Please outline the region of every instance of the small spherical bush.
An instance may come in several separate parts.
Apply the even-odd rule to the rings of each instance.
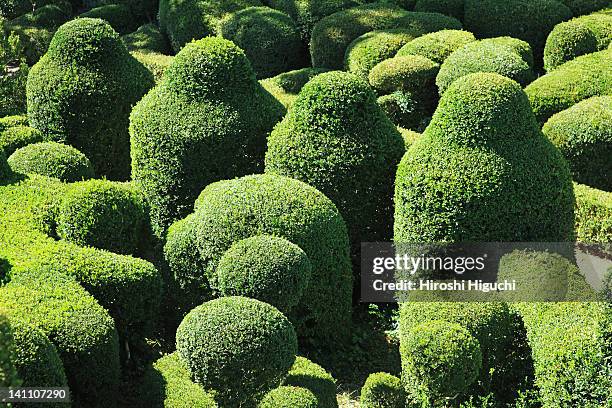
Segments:
[[[266,394],[259,404],[257,408],[319,408],[318,400],[314,394],[309,390],[301,387],[285,386],[276,388]]]
[[[396,55],[396,57],[408,55],[420,55],[440,64],[456,50],[471,42],[477,41],[472,33],[460,30],[442,30],[418,37],[408,43],[401,48]]]
[[[18,125],[16,126],[11,126],[0,132],[0,148],[4,150],[5,154],[9,156],[18,149],[34,143],[38,143],[43,141],[43,133],[37,129],[24,125]]]
[[[259,235],[236,242],[225,253],[221,258],[216,272],[221,293],[226,296],[243,296],[257,299],[270,304],[286,314],[298,303],[310,279],[312,265],[305,252],[296,245],[283,238],[266,235]]]
[[[336,382],[332,376],[324,369],[320,366],[304,357],[298,356],[295,361],[282,385],[304,388],[310,390],[317,398],[319,408],[338,408],[336,396]]]
[[[185,361],[194,379],[206,389],[213,389],[216,393],[216,401],[223,406],[238,406],[251,403],[278,385],[286,375],[294,362],[297,349],[297,338],[292,325],[282,313],[272,306],[258,300],[241,297],[223,297],[205,303],[189,312],[177,330],[176,339],[177,351]]]
[[[94,171],[92,166],[86,156],[76,149],[74,147],[54,142],[45,142],[28,145],[17,150],[8,158],[8,162],[14,172],[28,174],[32,173],[57,178],[63,181],[72,182],[89,179],[94,177]]]
[[[371,374],[367,378],[361,390],[360,405],[363,408],[404,408],[406,405],[406,394],[400,379],[390,374],[380,372]]]
[[[227,15],[218,25],[218,32],[220,36],[233,42],[245,52],[258,78],[268,78],[289,70],[298,68],[305,65],[307,60],[306,51],[302,43],[298,29],[292,19],[284,13],[267,7],[250,7]]]
[[[547,121],[542,130],[543,132],[561,152],[568,162],[574,179],[577,182],[606,191],[612,191],[612,97],[608,96],[590,98],[554,115]]]
[[[401,47],[415,38],[414,30],[400,29],[377,30],[369,32],[357,38],[351,42],[346,50],[344,58],[344,68],[348,71],[360,76],[365,79],[368,75],[371,69],[379,63],[394,56]]]
[[[413,328],[400,344],[400,352],[402,356],[402,380],[409,396],[418,400],[424,398],[430,402],[437,401],[444,398],[451,398],[464,393],[473,382],[479,377],[482,364],[482,355],[479,343],[466,329],[459,325],[441,320],[424,323]]]
[[[57,224],[57,233],[59,237],[67,241],[83,246],[91,246],[122,254],[134,254],[137,250],[144,233],[146,224],[146,216],[142,200],[132,187],[124,184],[102,180],[91,180],[74,184],[63,198],[58,211]]]

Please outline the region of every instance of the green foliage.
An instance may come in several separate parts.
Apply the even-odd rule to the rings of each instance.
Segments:
[[[391,211],[392,182],[395,168],[403,152],[403,142],[393,123],[388,119],[376,102],[376,97],[369,85],[354,74],[336,71],[319,75],[305,85],[293,106],[281,123],[275,127],[268,140],[268,150],[266,154],[266,172],[283,175],[304,181],[320,190],[336,204],[347,224],[353,244],[357,246],[359,242],[371,242],[385,239],[391,223]]]
[[[564,63],[577,57],[583,55],[606,49],[612,41],[612,15],[601,14],[595,13],[595,14],[579,17],[567,22],[561,23],[554,27],[554,28],[547,38],[544,51],[544,67],[547,71],[551,71]]]
[[[13,115],[0,118],[0,131],[2,131],[12,127],[21,126],[28,126],[28,121],[27,117],[24,113],[24,115]]]
[[[298,94],[306,83],[315,76],[328,71],[325,69],[309,67],[283,73],[271,78],[260,81],[262,87],[272,94],[272,95],[288,109],[292,106]]]
[[[75,281],[56,269],[45,268],[26,271],[14,274],[10,283],[0,289],[0,308],[5,310],[10,319],[17,319],[38,329],[51,340],[57,349],[63,363],[71,391],[72,400],[76,406],[105,407],[113,406],[116,400],[119,382],[119,357],[117,333],[112,319],[104,309]]]
[[[238,296],[221,298],[207,302],[189,312],[177,330],[177,351],[185,360],[194,379],[206,389],[214,389],[217,402],[223,406],[242,406],[260,398],[267,392],[277,386],[284,377],[294,362],[297,351],[297,338],[292,325],[278,309],[257,300]]]
[[[54,142],[42,142],[28,145],[17,150],[8,158],[8,162],[14,172],[27,174],[32,173],[57,178],[63,181],[71,182],[94,178],[94,172],[90,162],[81,152],[70,146]]]
[[[543,132],[561,152],[568,162],[573,178],[577,182],[606,191],[612,191],[612,130],[612,96],[604,96],[590,98],[552,116],[543,127]]]
[[[130,122],[132,165],[132,177],[142,190],[151,210],[151,223],[156,234],[161,238],[172,222],[187,215],[193,209],[193,202],[204,187],[214,181],[258,172],[262,169],[266,136],[284,113],[284,107],[260,86],[244,53],[230,41],[219,38],[210,37],[189,44],[174,59],[160,84],[145,96],[133,109]]]
[[[440,64],[444,62],[452,53],[467,44],[476,40],[473,34],[466,31],[458,30],[442,30],[436,32],[430,33],[416,38],[405,45],[399,50],[396,56],[420,55]]]
[[[72,1],[83,2],[86,8],[96,8],[116,4],[128,7],[130,12],[133,16],[136,24],[140,24],[145,21],[152,21],[156,20],[158,9],[158,0],[73,0]]]
[[[319,406],[316,396],[310,391],[304,388],[288,386],[281,386],[274,389],[267,394],[258,405],[259,408],[318,408]]]
[[[170,46],[168,41],[157,26],[152,23],[148,23],[139,27],[135,32],[124,35],[121,37],[128,51],[132,52],[136,51],[142,53],[147,53],[170,54]]]
[[[154,78],[155,83],[158,84],[162,82],[163,76],[165,72],[172,62],[174,57],[158,53],[153,52],[131,51],[132,56],[147,68],[152,74]]]
[[[288,15],[268,7],[251,7],[229,14],[218,23],[218,34],[222,37],[232,41],[245,52],[258,78],[267,78],[306,65],[306,52],[302,44],[298,30],[294,22]]]
[[[563,3],[572,10],[574,16],[578,16],[590,13],[599,10],[603,9],[609,5],[609,0],[562,0]]]
[[[418,55],[408,55],[388,59],[380,63],[373,68],[369,75],[369,82],[380,94],[387,94],[396,91],[410,92],[416,97],[420,97],[423,101],[427,100],[434,103],[436,102],[436,96],[435,79],[440,67],[438,64],[425,57]]]
[[[286,314],[298,304],[304,290],[308,285],[311,275],[312,265],[305,252],[296,245],[282,238],[265,235],[258,235],[234,243],[221,258],[216,272],[219,282],[219,290],[225,296],[242,296],[257,299],[270,304]]]
[[[421,139],[411,146],[399,166],[396,179],[395,206],[395,242],[476,242],[485,241],[519,242],[532,241],[557,242],[573,240],[574,199],[569,168],[559,151],[542,134],[531,111],[526,95],[517,83],[497,74],[480,73],[468,75],[452,84],[442,98],[432,120]]]
[[[302,337],[325,339],[342,339],[349,325],[352,283],[348,238],[345,224],[333,203],[320,192],[304,183],[284,177],[271,175],[256,175],[211,184],[205,188],[195,204],[195,213],[179,228],[169,235],[165,248],[166,259],[177,259],[191,247],[190,242],[195,243],[201,266],[178,268],[172,271],[176,275],[182,271],[188,274],[176,277],[181,284],[206,287],[208,280],[213,288],[217,287],[216,269],[220,259],[233,243],[255,235],[266,234],[282,237],[302,248],[312,263],[312,276],[300,303],[289,316]],[[205,295],[205,288],[199,291]]]
[[[6,35],[3,21],[0,17],[0,116],[15,115],[26,112],[26,82],[29,69],[26,63],[24,53],[19,36],[13,33]]]
[[[5,315],[0,315],[0,385],[3,387],[19,386],[21,382],[18,377],[14,364],[14,343],[13,334],[8,320]]]
[[[405,408],[406,404],[406,394],[400,379],[390,374],[379,372],[370,374],[366,380],[361,390],[360,405],[363,408]]]
[[[426,33],[447,29],[461,29],[461,23],[454,18],[435,13],[408,12],[396,6],[385,3],[374,3],[352,8],[332,14],[320,20],[313,28],[310,50],[313,66],[334,69],[341,69],[344,55],[350,43],[358,37],[370,31],[400,28],[417,37]]]
[[[106,176],[111,179],[128,179],[130,169],[130,156],[128,126],[129,114],[132,107],[153,84],[153,77],[147,69],[130,55],[114,30],[105,22],[99,19],[79,18],[63,25],[54,36],[47,53],[31,70],[27,83],[28,106],[28,116],[32,126],[42,131],[46,139],[66,143],[82,151],[91,161],[97,174]]]
[[[324,369],[320,366],[304,357],[297,356],[288,374],[283,382],[283,385],[304,388],[309,390],[316,396],[318,403],[318,408],[338,408],[338,404],[336,398],[336,383],[333,377]]]
[[[421,137],[422,137],[422,134],[418,132],[400,127],[398,127],[398,130],[402,136],[404,140],[405,148],[406,150]]]
[[[435,12],[454,17],[462,22],[464,18],[464,8],[465,0],[416,0],[416,2],[414,10],[418,12]]]
[[[360,36],[350,43],[346,51],[344,58],[344,66],[347,71],[354,73],[367,80],[368,75],[373,67],[382,62],[394,56],[400,48],[408,42],[414,39],[414,35],[413,30],[399,29],[389,29],[372,31]]]
[[[589,244],[593,243],[608,244],[612,243],[612,192],[606,192],[575,183],[574,188],[576,199],[576,241]]]
[[[491,44],[508,48],[520,55],[523,60],[533,69],[535,64],[533,52],[531,47],[529,43],[520,39],[507,36],[503,36],[501,37],[497,37],[480,40],[481,44]]]
[[[114,30],[120,34],[126,34],[134,31],[137,27],[137,21],[132,14],[130,8],[125,4],[109,4],[96,7],[79,15],[79,18],[92,18],[101,19],[107,22]]]
[[[43,134],[37,129],[23,125],[9,127],[4,130],[0,130],[0,148],[9,156],[19,149],[31,144],[41,142],[43,141]]]
[[[400,345],[400,351],[402,358],[402,380],[409,398],[413,400],[427,402],[431,404],[439,403],[448,398],[452,398],[465,393],[473,382],[479,377],[483,362],[480,344],[468,330],[458,324],[442,320],[434,320],[412,327],[402,338]]]
[[[12,173],[10,166],[8,165],[6,156],[2,150],[0,148],[0,182],[4,182],[8,180],[11,177]]]
[[[471,42],[451,54],[440,67],[440,71],[436,79],[436,82],[441,96],[454,81],[471,73],[484,72],[496,73],[517,81],[520,85],[525,86],[534,79],[533,71],[529,65],[515,49],[505,44],[496,42],[489,40]]]
[[[420,130],[425,127],[429,119],[428,113],[422,103],[418,100],[410,93],[397,91],[390,94],[381,96],[376,101],[388,117],[395,125],[408,129],[413,129]]]

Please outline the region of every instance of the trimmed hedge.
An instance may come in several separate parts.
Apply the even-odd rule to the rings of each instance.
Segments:
[[[217,29],[219,36],[232,41],[245,52],[258,78],[268,78],[290,70],[305,66],[307,60],[306,51],[302,43],[298,29],[292,19],[286,14],[268,7],[251,7],[229,14],[219,22]]]
[[[398,127],[398,130],[402,136],[405,146],[405,150],[406,150],[420,138],[423,137],[421,133],[400,127]]]
[[[13,115],[0,118],[0,131],[3,131],[11,127],[20,126],[28,126],[28,120],[26,115]]]
[[[283,73],[271,78],[260,81],[261,86],[270,93],[288,109],[292,106],[302,88],[309,80],[322,73],[327,72],[327,69],[315,68],[309,67]]]
[[[7,161],[7,159],[3,151],[0,148],[0,182],[4,182],[9,180],[10,179],[12,175],[12,171]]]
[[[4,314],[0,314],[0,386],[5,387],[18,386],[21,382],[18,377],[14,364],[14,342],[12,330],[8,320]]]
[[[382,62],[394,56],[402,46],[415,38],[413,30],[399,29],[389,29],[387,30],[378,30],[369,32],[358,37],[349,44],[344,56],[344,66],[345,70],[353,73],[367,80],[368,75],[373,67]]]
[[[552,116],[543,127],[542,131],[561,152],[568,162],[573,178],[577,182],[606,191],[612,191],[612,96],[603,96],[590,98]]]
[[[93,8],[79,15],[78,18],[93,18],[105,20],[118,34],[128,34],[135,30],[136,30],[138,22],[132,14],[130,8],[125,4],[109,4]]]
[[[472,73],[483,72],[496,73],[517,81],[520,85],[525,86],[535,78],[532,69],[522,56],[511,47],[497,42],[484,40],[469,43],[451,54],[440,67],[440,71],[436,79],[436,83],[439,89],[440,96],[444,93],[454,81],[467,75]]]
[[[383,372],[369,374],[361,390],[360,401],[361,408],[405,408],[407,397],[400,378]]]
[[[395,57],[413,55],[420,55],[440,64],[455,51],[467,44],[476,40],[473,34],[469,32],[460,30],[441,30],[418,37],[408,43],[401,48]]]
[[[0,148],[4,151],[7,156],[9,156],[19,149],[31,144],[42,142],[44,137],[42,133],[37,129],[24,125],[17,125],[15,126],[9,127],[4,130],[0,130]]]
[[[431,108],[433,108],[437,100],[436,96],[435,80],[440,67],[438,64],[427,58],[419,55],[408,55],[388,59],[378,64],[370,71],[369,78],[370,83],[380,94],[387,94],[396,91],[408,92],[422,100],[430,102]]]
[[[219,290],[225,296],[242,296],[257,299],[270,304],[286,314],[298,304],[310,280],[312,265],[306,253],[299,247],[283,238],[266,235],[258,235],[234,243],[221,257],[216,273],[219,283]]]
[[[528,64],[530,68],[534,69],[535,62],[533,52],[531,47],[529,43],[520,39],[507,36],[503,36],[501,37],[487,38],[479,41],[483,44],[491,44],[506,47],[512,50],[518,54]]]
[[[422,137],[409,149],[399,166],[396,179],[395,202],[395,242],[527,242],[531,241],[554,242],[570,241],[574,239],[574,198],[569,167],[558,150],[543,135],[531,111],[526,95],[516,82],[497,74],[479,73],[465,76],[461,81],[455,81],[443,96],[431,122]]]
[[[155,83],[158,84],[162,82],[163,78],[165,72],[172,62],[174,57],[157,53],[151,52],[131,51],[132,56],[136,59],[142,64],[150,71],[154,78]]]
[[[409,129],[421,130],[425,128],[430,118],[427,111],[421,102],[410,93],[397,91],[390,94],[381,96],[377,100],[378,104],[390,120],[397,126]]]
[[[124,35],[121,38],[129,52],[137,51],[143,53],[149,53],[170,54],[170,46],[168,41],[165,36],[161,33],[159,27],[152,23],[149,23],[138,27],[137,31]]]
[[[57,178],[63,181],[70,182],[93,178],[94,172],[92,165],[85,155],[71,146],[66,145],[54,142],[42,142],[28,145],[17,150],[8,158],[8,163],[13,171],[26,174],[31,173]]]
[[[352,278],[346,226],[334,204],[316,189],[301,182],[284,177],[271,175],[256,175],[209,184],[195,203],[195,213],[185,227],[192,230],[192,235],[203,269],[186,270],[191,274],[180,278],[179,282],[197,286],[199,282],[205,288],[208,280],[213,288],[217,287],[216,269],[220,258],[234,242],[256,235],[265,234],[282,237],[302,248],[312,263],[312,274],[310,282],[299,305],[289,315],[300,336],[322,339],[343,339],[349,324],[351,309]],[[179,256],[183,252],[173,253],[172,247],[181,249],[184,245],[176,245],[176,240],[187,238],[182,234],[171,234],[168,238],[165,248],[166,259]],[[204,288],[198,294],[205,294]]]
[[[612,192],[606,192],[575,183],[574,188],[576,199],[576,241],[588,244],[592,243],[609,244],[612,242]]]
[[[238,406],[250,404],[278,385],[293,365],[297,351],[297,338],[292,325],[280,311],[272,306],[258,300],[237,296],[217,299],[205,303],[189,312],[177,330],[176,338],[177,350],[188,366],[193,378],[205,388],[215,390],[215,400],[223,406]]]
[[[12,276],[12,281],[0,289],[0,308],[4,309],[10,318],[15,318],[38,329],[48,337],[57,349],[62,360],[68,379],[73,403],[78,406],[103,407],[111,407],[115,405],[119,382],[119,351],[117,333],[112,319],[104,309],[75,281],[55,269],[38,269],[21,272]]]
[[[294,363],[284,381],[282,385],[305,388],[309,390],[316,396],[318,403],[318,408],[338,408],[336,396],[336,382],[332,376],[324,369],[320,366],[304,357],[297,356]]]
[[[601,14],[595,13],[595,14],[579,17],[557,25],[550,34],[547,39],[544,51],[544,67],[547,71],[551,71],[564,63],[577,57],[583,55],[606,49],[612,41],[612,15]]]
[[[418,12],[434,12],[454,17],[460,21],[464,21],[464,8],[465,0],[416,0],[416,2],[414,10]]]
[[[259,85],[244,53],[230,41],[219,38],[209,37],[189,44],[174,58],[161,83],[144,97],[133,109],[130,120],[132,167],[132,178],[141,189],[151,209],[151,223],[157,236],[162,237],[172,222],[187,215],[192,209],[194,200],[204,187],[214,181],[258,172],[262,169],[266,137],[276,122],[280,120],[285,111],[282,105]]]
[[[158,9],[158,1],[154,0],[71,0],[74,2],[76,1],[80,7],[80,2],[82,2],[86,8],[102,7],[106,5],[117,4],[128,7],[136,22],[152,21],[156,20]]]
[[[609,0],[561,0],[565,5],[570,8],[575,16],[579,16],[603,9],[609,5]]]
[[[445,29],[461,29],[461,23],[454,18],[435,13],[428,13],[408,12],[401,8],[387,3],[375,3],[352,8],[332,14],[320,20],[313,28],[310,46],[310,52],[313,66],[334,69],[341,69],[344,55],[350,43],[358,37],[370,31],[400,28],[412,32],[414,37]]]
[[[336,204],[347,224],[354,247],[358,247],[360,242],[372,242],[390,237],[392,182],[395,170],[403,151],[403,142],[396,128],[376,103],[376,96],[367,83],[354,74],[336,71],[320,74],[304,86],[292,108],[282,122],[276,126],[268,139],[268,150],[266,154],[266,173],[283,175],[304,181],[317,188]]]
[[[281,386],[270,391],[262,400],[258,405],[258,408],[319,408],[318,401],[315,395],[309,390],[304,388],[288,386]]]
[[[153,84],[153,77],[147,69],[130,55],[114,30],[105,22],[98,19],[80,18],[62,25],[54,36],[47,53],[31,70],[27,81],[28,116],[32,126],[41,130],[47,140],[59,141],[74,146],[85,154],[91,161],[97,174],[106,176],[111,179],[128,179],[130,169],[130,151],[128,141],[128,119],[132,107]]]

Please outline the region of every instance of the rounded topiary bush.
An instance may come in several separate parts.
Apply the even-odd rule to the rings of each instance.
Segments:
[[[389,29],[372,31],[360,36],[350,43],[345,53],[344,60],[344,69],[358,75],[365,79],[368,75],[371,69],[379,63],[389,58],[393,57],[402,46],[415,38],[414,30],[406,29]]]
[[[129,52],[139,51],[143,53],[147,53],[170,54],[170,46],[168,40],[161,32],[158,26],[153,23],[149,23],[141,26],[134,32],[124,35],[121,38]]]
[[[518,83],[497,74],[480,73],[469,75],[454,83],[443,96],[431,122],[421,138],[411,146],[398,167],[395,195],[395,242],[523,242],[530,241],[559,242],[573,239],[574,207],[573,190],[568,166],[558,150],[543,135],[533,115],[528,99]]]
[[[145,232],[146,222],[146,216],[142,200],[137,192],[128,185],[102,180],[91,180],[74,184],[62,199],[58,211],[56,232],[59,237],[67,241],[83,246],[91,246],[117,253],[132,254],[136,252]]]
[[[294,362],[297,351],[297,338],[292,325],[282,313],[272,306],[257,300],[241,297],[225,297],[207,302],[189,312],[179,327],[176,336],[177,351],[185,361],[194,379],[206,389],[215,390],[217,402],[223,406],[238,406],[251,403],[279,384],[286,375]]]
[[[370,374],[366,380],[361,390],[360,401],[361,408],[405,408],[406,404],[406,394],[400,379],[390,374],[379,372]]]
[[[420,55],[440,64],[456,50],[471,42],[476,41],[476,39],[472,33],[460,30],[442,30],[418,37],[404,45],[397,53],[395,57],[410,55]]]
[[[543,132],[561,152],[568,162],[575,181],[606,191],[612,191],[612,129],[612,96],[601,96],[588,99],[552,116],[543,127]]]
[[[275,127],[268,140],[268,150],[266,154],[266,172],[283,175],[304,181],[317,188],[331,199],[338,207],[349,228],[353,244],[357,247],[360,242],[383,240],[390,234],[392,182],[396,166],[402,154],[403,142],[394,124],[389,120],[376,102],[376,96],[367,83],[354,74],[336,71],[318,75],[305,85],[290,111],[280,124]]]
[[[447,58],[441,66],[436,81],[441,96],[455,80],[471,73],[484,72],[496,73],[507,77],[516,81],[524,87],[534,79],[533,71],[529,65],[517,51],[513,48],[504,44],[484,40],[469,43],[456,51]]]
[[[215,181],[262,171],[266,136],[285,112],[283,106],[258,83],[246,56],[236,45],[225,39],[211,37],[190,43],[174,59],[160,84],[150,92],[133,108],[130,125],[133,178],[142,190],[151,209],[151,220],[155,233],[161,237],[172,222],[187,215],[192,210],[194,200],[205,186]]]
[[[491,44],[495,46],[500,46],[508,48],[513,51],[520,55],[523,60],[528,64],[530,68],[534,69],[535,62],[533,52],[531,46],[528,42],[521,40],[517,38],[506,36],[500,36],[502,37],[487,38],[479,41],[482,44]]]
[[[129,54],[116,32],[105,22],[99,19],[81,18],[69,22],[60,27],[54,36],[47,53],[31,70],[27,81],[28,115],[30,125],[42,131],[46,140],[62,142],[76,147],[90,159],[97,174],[113,179],[128,179],[130,171],[130,156],[128,126],[129,114],[133,106],[153,84],[153,78],[150,72]]]
[[[266,235],[258,235],[234,243],[221,258],[216,272],[219,283],[219,291],[226,296],[243,296],[257,299],[273,305],[286,314],[298,304],[304,290],[308,285],[310,278],[312,267],[310,260],[304,251],[296,245],[283,238]]]
[[[5,387],[9,387],[18,386],[20,383],[14,364],[14,341],[11,327],[8,320],[4,315],[0,314],[0,386]]]
[[[63,181],[70,182],[93,178],[94,174],[93,168],[88,158],[74,147],[54,142],[44,142],[42,143],[31,144],[17,150],[8,158],[8,162],[13,171],[26,174],[32,173],[57,178]]]
[[[336,383],[333,377],[324,369],[320,366],[304,357],[297,356],[293,365],[283,383],[283,385],[304,388],[310,390],[317,398],[319,408],[338,408],[336,396]]]
[[[306,51],[302,44],[299,32],[292,19],[284,13],[267,7],[250,7],[245,9],[229,14],[219,23],[218,32],[220,36],[232,41],[244,51],[250,62],[258,78],[267,78],[306,65]]]
[[[285,386],[281,386],[270,391],[261,401],[258,406],[258,408],[318,408],[319,406],[316,396],[309,390],[301,387]]]
[[[43,141],[43,134],[37,129],[35,129],[26,125],[18,125],[12,126],[0,131],[0,148],[4,151],[7,156],[9,156],[18,149],[34,143],[38,143]]]
[[[410,93],[397,91],[390,94],[381,96],[377,100],[378,104],[392,122],[396,125],[406,129],[413,129],[420,130],[425,127],[429,119],[427,111],[423,105],[423,103],[416,98]]]
[[[126,34],[134,31],[137,27],[138,20],[133,16],[129,7],[125,4],[106,4],[98,7],[95,7],[79,15],[79,18],[95,18],[104,20],[116,31],[120,34]]]
[[[454,17],[461,21],[464,19],[464,8],[465,0],[416,0],[415,9],[413,10],[423,12],[435,12]]]
[[[400,351],[402,358],[402,380],[409,398],[419,401],[433,403],[465,393],[470,385],[479,377],[482,366],[482,355],[479,343],[466,329],[459,325],[442,320],[427,322],[412,328],[407,336],[403,337],[400,346]]]
[[[308,67],[283,73],[271,78],[261,81],[261,85],[289,110],[303,86],[312,78],[328,70],[324,69]]]

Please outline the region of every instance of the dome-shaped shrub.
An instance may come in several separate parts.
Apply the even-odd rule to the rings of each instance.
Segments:
[[[162,236],[173,221],[187,215],[193,207],[193,202],[204,187],[214,181],[256,172],[262,168],[266,136],[284,113],[284,107],[259,85],[244,53],[230,41],[219,38],[210,37],[189,44],[174,58],[161,83],[135,106],[131,116],[132,176],[143,192],[151,208],[152,225],[157,235]]]
[[[308,67],[283,73],[271,78],[260,81],[261,85],[289,110],[303,86],[312,78],[328,70],[324,69]]]
[[[182,270],[185,274],[177,277],[178,282],[195,287],[200,283],[205,288],[209,279],[212,287],[217,287],[216,269],[220,259],[233,243],[255,235],[266,234],[282,237],[297,245],[306,253],[312,264],[312,276],[299,304],[290,315],[300,335],[323,338],[341,338],[349,323],[352,285],[348,240],[346,227],[335,205],[320,192],[304,183],[284,177],[269,175],[257,175],[210,184],[202,193],[196,202],[194,215],[188,217],[189,223],[184,225],[186,232],[169,234],[165,248],[166,260],[181,254],[173,251],[186,246],[176,244],[178,239],[186,240],[188,236],[195,243],[200,261],[191,267],[171,271],[176,275]]]
[[[427,322],[412,328],[407,336],[403,337],[400,346],[400,352],[402,356],[402,380],[409,398],[422,402],[434,403],[445,398],[451,398],[464,393],[473,382],[479,377],[482,366],[482,355],[479,343],[466,329],[459,325],[442,320]]]
[[[574,16],[578,16],[590,13],[595,11],[603,9],[610,4],[608,0],[562,0],[563,3],[572,10]]]
[[[241,297],[225,297],[207,302],[191,311],[184,319],[176,333],[177,351],[186,362],[194,379],[206,389],[213,389],[216,393],[216,400],[223,406],[239,406],[250,403],[278,385],[286,375],[294,362],[297,351],[297,338],[292,325],[282,313],[272,306],[258,300]]]
[[[138,20],[133,16],[129,7],[125,4],[105,4],[91,9],[79,15],[79,18],[92,18],[101,19],[107,22],[114,30],[120,34],[126,34],[134,31],[137,27]]]
[[[360,401],[360,407],[365,408],[406,408],[406,397],[404,388],[399,378],[387,373],[379,372],[370,374],[366,380],[361,390]]]
[[[11,327],[7,318],[2,314],[0,314],[0,386],[5,387],[10,387],[19,386],[21,381],[19,379],[14,364],[14,341]]]
[[[429,126],[422,137],[408,150],[397,171],[395,199],[395,242],[460,242],[501,241],[514,242],[533,241],[558,242],[573,239],[574,205],[573,189],[567,164],[558,151],[542,134],[532,113],[526,95],[517,83],[498,74],[481,73],[469,75],[454,83],[444,95]]]
[[[517,38],[506,36],[488,38],[480,40],[481,44],[507,47],[515,52],[533,69],[535,64],[533,52],[531,46],[527,41],[521,40]]]
[[[389,119],[396,125],[403,128],[421,130],[425,127],[429,119],[428,113],[422,103],[410,93],[397,91],[390,94],[381,96],[376,101]]]
[[[0,118],[0,131],[2,131],[12,127],[19,126],[28,126],[28,119],[26,115],[10,115],[12,116],[7,116]]]
[[[403,152],[403,142],[396,128],[376,103],[376,96],[367,83],[352,73],[330,72],[319,75],[305,85],[289,113],[270,135],[266,157],[266,172],[283,175],[304,181],[317,188],[331,199],[338,207],[349,228],[353,244],[358,246],[359,242],[374,241],[388,237],[391,213],[392,182],[396,166]]]
[[[267,394],[265,396],[259,404],[257,408],[319,408],[318,400],[314,394],[309,390],[301,387],[286,386],[282,386],[272,390]]]
[[[74,147],[54,142],[44,142],[42,143],[31,144],[17,150],[8,158],[8,162],[14,172],[27,174],[32,173],[57,178],[63,181],[70,182],[93,178],[94,174],[93,168],[88,158]]]
[[[534,76],[532,69],[519,53],[512,48],[508,46],[489,41],[478,41],[469,43],[452,54],[447,58],[441,66],[436,81],[441,96],[455,80],[471,73],[484,72],[496,73],[505,76],[518,82],[524,87],[533,80]]]
[[[153,84],[153,78],[149,71],[129,54],[116,32],[105,22],[98,19],[81,18],[69,22],[60,27],[54,36],[47,54],[31,69],[27,82],[28,114],[30,125],[42,131],[46,139],[65,143],[74,146],[86,155],[93,164],[96,174],[106,176],[112,179],[128,179],[130,171],[130,156],[128,126],[129,115],[132,107]]]
[[[588,99],[552,116],[543,127],[543,132],[561,152],[568,162],[575,181],[606,191],[612,191],[612,96],[601,96]]]
[[[460,30],[443,30],[419,36],[405,45],[397,52],[396,57],[408,55],[420,55],[440,64],[450,55],[458,49],[471,42],[476,41],[476,39],[472,33]]]
[[[124,35],[121,38],[129,52],[138,51],[145,53],[149,53],[170,54],[170,46],[168,40],[161,32],[158,26],[152,23],[148,23],[141,26],[134,32]]]
[[[464,8],[465,0],[416,0],[416,2],[414,10],[420,12],[435,12],[454,17],[461,21],[464,19]]]
[[[219,35],[233,42],[245,52],[258,78],[267,78],[306,65],[307,57],[298,30],[293,21],[288,15],[268,7],[250,7],[245,9],[229,14],[219,23],[218,30]]]
[[[270,304],[286,314],[298,303],[310,279],[312,265],[305,252],[296,245],[282,238],[265,235],[258,235],[234,243],[221,258],[216,272],[221,293],[226,296],[243,296],[257,299]]]
[[[300,387],[310,390],[317,398],[319,408],[338,408],[336,396],[336,382],[332,376],[324,369],[320,366],[304,357],[297,356],[293,365],[283,383],[286,386]]]
[[[612,213],[612,192],[606,192],[583,185],[575,183],[574,188],[576,199],[576,241],[588,244],[595,243],[609,245],[608,253],[612,254]]]
[[[5,130],[0,130],[0,149],[4,150],[5,153],[8,157],[18,149],[34,143],[38,143],[43,141],[43,136],[42,132],[26,125],[9,126]]]
[[[406,29],[389,29],[372,31],[360,36],[350,43],[345,53],[344,60],[344,69],[367,79],[370,70],[379,63],[394,56],[401,47],[415,38],[414,30]]]

